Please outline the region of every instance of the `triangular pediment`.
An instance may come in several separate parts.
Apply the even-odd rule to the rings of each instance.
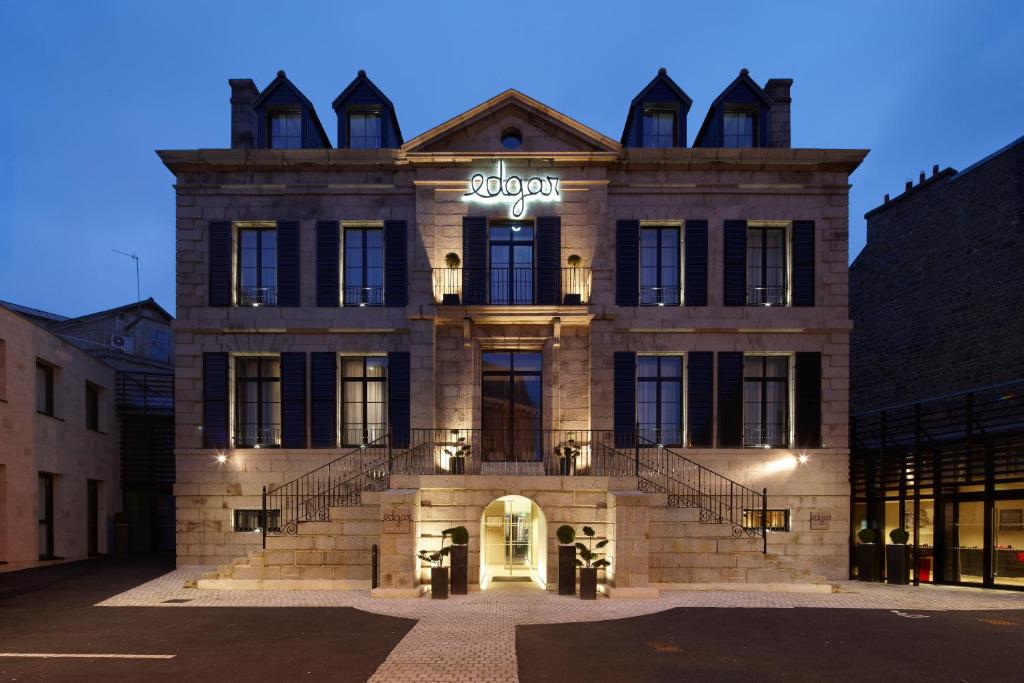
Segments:
[[[493,98],[408,141],[402,148],[407,152],[429,153],[436,152],[461,153],[557,153],[561,152],[616,153],[620,147],[618,142],[515,90],[508,90]],[[513,128],[521,134],[522,142],[519,148],[511,150],[502,145],[502,136]]]

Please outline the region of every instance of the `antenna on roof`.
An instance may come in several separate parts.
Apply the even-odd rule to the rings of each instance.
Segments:
[[[128,253],[113,248],[112,251],[132,259],[135,261],[137,286],[137,302],[141,300],[140,273],[139,268],[140,257],[135,253]]]

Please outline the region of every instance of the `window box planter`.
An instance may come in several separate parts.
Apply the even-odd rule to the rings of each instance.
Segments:
[[[582,305],[582,298],[580,294],[572,294],[566,293],[563,298],[563,305],[570,306],[577,306]]]
[[[445,293],[442,297],[442,305],[460,305],[460,295],[457,293]]]

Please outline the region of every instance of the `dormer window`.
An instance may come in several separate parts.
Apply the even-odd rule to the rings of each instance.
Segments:
[[[301,140],[301,114],[297,112],[278,112],[270,115],[270,147],[276,149],[297,149],[302,147]]]
[[[749,111],[724,111],[723,144],[725,148],[750,148],[756,145],[756,113]]]
[[[675,146],[676,115],[674,111],[654,109],[645,109],[643,117],[643,148],[667,148]]]
[[[376,149],[381,147],[381,111],[358,111],[349,114],[348,126],[349,148],[358,149]]]

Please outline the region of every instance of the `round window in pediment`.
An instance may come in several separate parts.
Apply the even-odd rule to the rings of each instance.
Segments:
[[[517,128],[511,128],[504,131],[501,135],[501,145],[507,149],[512,150],[519,149],[522,144],[522,134]]]

